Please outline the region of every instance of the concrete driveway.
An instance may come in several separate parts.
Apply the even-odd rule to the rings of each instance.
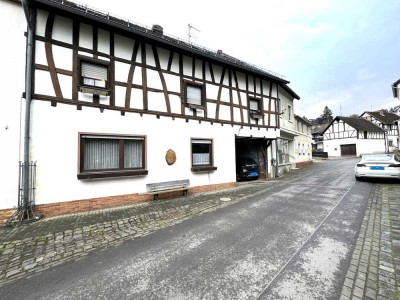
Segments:
[[[203,215],[189,219],[177,225],[159,230],[153,234],[125,242],[117,247],[91,253],[79,261],[69,262],[27,279],[11,283],[0,289],[2,294],[13,299],[215,299],[339,299],[342,287],[365,211],[366,205],[374,186],[366,182],[356,183],[353,172],[356,159],[320,161],[296,173],[275,181],[256,183],[266,185],[261,191],[247,196],[245,200]]]

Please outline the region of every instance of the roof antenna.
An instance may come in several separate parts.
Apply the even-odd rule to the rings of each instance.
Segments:
[[[191,39],[192,35],[191,34],[191,30],[193,29],[199,32],[200,32],[200,30],[196,28],[189,23],[188,26],[188,39],[189,43],[191,43]],[[196,37],[194,36],[193,36],[194,38]]]

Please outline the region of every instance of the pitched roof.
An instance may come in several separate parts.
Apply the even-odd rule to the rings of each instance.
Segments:
[[[298,119],[304,123],[305,123],[310,126],[312,126],[312,124],[306,119],[302,117],[299,117],[301,116],[295,114],[294,116],[297,120]]]
[[[321,135],[324,132],[331,123],[324,123],[326,124],[322,124],[314,125],[312,127],[312,134],[320,133]]]
[[[355,129],[360,131],[377,132],[384,132],[384,130],[378,126],[367,120],[362,118],[350,117],[344,117],[338,116],[334,118],[334,119],[324,131],[325,132],[327,128],[329,128],[333,122],[338,121],[336,120],[341,120],[351,126]]]
[[[383,116],[381,113],[381,111],[377,111],[371,112],[365,111],[361,116],[367,113],[384,124],[392,124],[397,121],[400,120],[400,116],[396,114],[387,112],[383,112]]]
[[[120,18],[76,2],[65,0],[28,0],[29,3],[48,6],[92,20],[95,22],[101,23],[136,35],[146,39],[149,39],[163,45],[167,46],[202,57],[236,68],[240,70],[249,72],[262,77],[273,80],[282,84],[283,88],[287,89],[289,88],[285,85],[291,83],[282,76],[273,72],[230,56],[224,53],[220,50],[214,51],[202,46],[197,45],[169,35],[163,34],[162,30],[154,30],[126,19]],[[292,91],[294,97],[298,96]],[[159,26],[155,28],[161,28]]]
[[[298,100],[300,100],[300,96],[297,95],[290,87],[285,84],[280,85],[282,86],[282,88],[294,98]]]

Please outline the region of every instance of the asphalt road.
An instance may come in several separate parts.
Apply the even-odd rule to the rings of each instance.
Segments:
[[[94,251],[79,261],[69,262],[27,279],[16,281],[2,287],[0,298],[5,299],[339,299],[351,255],[362,221],[367,201],[376,186],[372,183],[355,181],[353,171],[356,159],[343,159],[317,162],[293,175],[277,180],[274,185],[268,185],[265,190],[242,201],[137,239],[127,241],[121,245],[101,251]]]

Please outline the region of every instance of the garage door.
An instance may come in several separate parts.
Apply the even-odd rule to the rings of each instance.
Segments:
[[[352,155],[352,156],[356,156],[356,144],[348,144],[346,145],[341,145],[341,156]]]

